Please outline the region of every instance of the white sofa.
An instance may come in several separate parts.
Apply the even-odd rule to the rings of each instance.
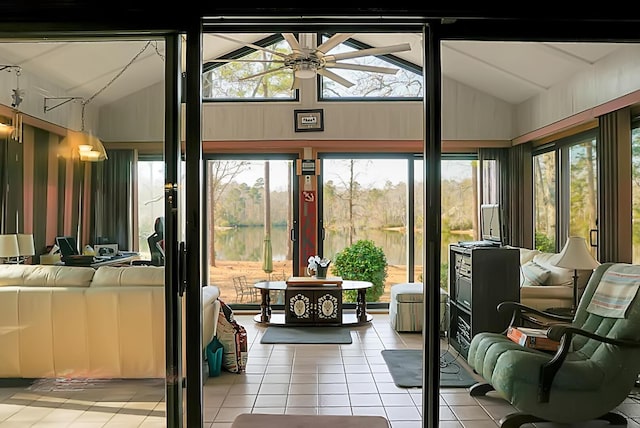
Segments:
[[[520,301],[524,304],[542,310],[554,307],[571,307],[573,300],[573,270],[554,266],[560,254],[541,252],[536,250],[520,248]],[[578,299],[586,285],[593,271],[589,270],[578,270]]]
[[[58,377],[81,378],[164,378],[166,374],[165,361],[164,268],[152,266],[102,267],[96,269],[85,267],[0,264],[0,378],[47,378]],[[218,287],[207,286],[203,288],[203,346],[207,345],[215,334],[220,305]]]

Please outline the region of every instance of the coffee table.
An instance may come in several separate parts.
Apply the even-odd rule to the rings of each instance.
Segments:
[[[302,324],[291,320],[291,316],[287,313],[290,309],[285,299],[285,311],[282,313],[273,313],[270,300],[270,291],[282,291],[293,290],[299,294],[309,294],[318,293],[339,294],[347,290],[357,290],[357,297],[355,305],[355,313],[346,313],[342,307],[341,298],[338,300],[336,310],[340,311],[340,315],[333,324],[342,325],[364,324],[372,321],[372,316],[366,313],[366,290],[374,285],[370,282],[364,281],[343,280],[341,285],[337,286],[335,284],[308,286],[288,286],[286,281],[261,281],[254,284],[254,287],[259,289],[261,294],[261,312],[254,317],[254,321],[264,324],[283,325],[293,324],[298,325]],[[315,319],[303,323],[306,325],[327,325],[328,323],[321,319]]]

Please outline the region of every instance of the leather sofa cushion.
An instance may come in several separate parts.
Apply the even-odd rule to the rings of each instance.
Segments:
[[[534,257],[533,261],[551,271],[545,285],[563,285],[572,287],[574,271],[573,269],[562,268],[555,266],[561,254],[551,253],[541,253]],[[584,288],[594,270],[578,270],[578,288]]]
[[[101,266],[95,272],[91,286],[96,287],[156,286],[164,287],[164,267],[160,266],[126,266],[122,267],[110,266]]]
[[[0,267],[0,286],[50,287],[89,287],[93,278],[95,271],[92,267],[87,267],[53,266],[47,265],[20,265],[2,264]]]
[[[572,286],[573,282],[572,278],[573,274],[572,270],[555,266],[560,255],[556,253],[542,253],[534,256],[533,261],[538,265],[550,271],[550,273],[544,285],[563,285]]]
[[[523,265],[527,263],[528,262],[532,261],[535,256],[542,253],[539,250],[531,249],[516,247],[511,247],[514,248],[518,248],[519,250],[520,260],[520,264]]]
[[[549,277],[551,271],[544,267],[539,265],[533,261],[529,261],[521,265],[521,286],[540,286],[545,285],[545,283]]]

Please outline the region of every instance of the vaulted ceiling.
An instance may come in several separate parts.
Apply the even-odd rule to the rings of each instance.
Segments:
[[[162,41],[122,41],[93,39],[81,41],[28,41],[0,40],[0,65],[20,66],[25,75],[36,76],[20,83],[29,96],[45,97],[74,96],[86,98],[95,96],[92,102],[96,105],[107,104],[163,80],[164,68],[164,45]],[[584,72],[621,47],[620,43],[499,42],[450,40],[441,43],[443,76],[454,80],[512,104],[518,104],[566,80],[576,73]],[[421,66],[423,53],[421,35],[410,33],[397,34],[357,33],[352,38],[373,47],[409,42],[412,50],[395,54],[400,58]],[[238,44],[209,34],[205,36],[203,43],[203,58],[205,62],[238,49]],[[235,37],[250,43],[263,38],[268,34],[234,34]],[[54,83],[63,93],[55,93],[42,82]],[[0,94],[0,103],[7,104],[11,94]],[[313,40],[312,35],[300,35],[301,41]],[[0,79],[16,79],[9,72]]]

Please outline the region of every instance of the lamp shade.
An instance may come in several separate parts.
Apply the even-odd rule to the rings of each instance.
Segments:
[[[10,134],[14,131],[14,127],[12,125],[0,122],[0,136],[6,136]]]
[[[574,236],[569,237],[562,250],[555,264],[555,265],[559,267],[577,270],[592,270],[599,266],[600,263],[594,259],[587,246],[585,238]]]
[[[0,257],[6,258],[13,257],[17,257],[20,255],[17,236],[16,234],[6,234],[4,235],[0,235]]]
[[[19,252],[19,256],[31,256],[35,255],[34,239],[32,234],[18,234],[17,237]]]
[[[89,161],[93,162],[106,160],[107,156],[106,151],[101,141],[95,136],[85,131],[77,131],[69,130],[62,144],[70,151],[77,153],[81,161]]]

